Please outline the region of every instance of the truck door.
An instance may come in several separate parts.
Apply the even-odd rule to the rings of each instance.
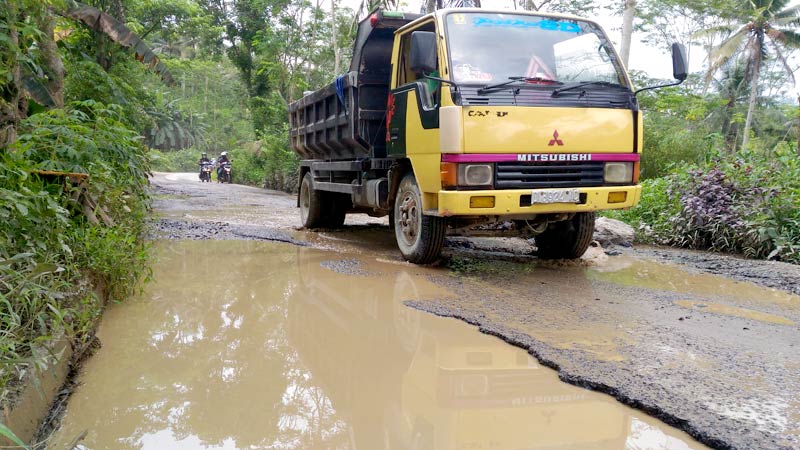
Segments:
[[[441,83],[424,78],[424,74],[439,77],[440,57],[437,50],[438,44],[431,50],[437,53],[434,58],[435,64],[432,70],[427,73],[413,70],[410,59],[411,54],[412,34],[416,32],[435,33],[435,24],[432,20],[407,30],[403,30],[396,40],[394,72],[387,108],[387,148],[389,156],[398,157],[427,154],[439,154],[439,108],[441,96]]]

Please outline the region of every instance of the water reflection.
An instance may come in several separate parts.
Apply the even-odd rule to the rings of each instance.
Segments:
[[[111,307],[99,332],[104,347],[86,364],[80,386],[70,402],[64,425],[49,448],[61,449],[82,430],[89,428],[86,449],[472,449],[541,448],[658,449],[701,448],[683,435],[619,404],[608,397],[560,383],[553,372],[540,366],[525,353],[460,322],[434,317],[403,306],[401,301],[449,296],[447,291],[429,281],[427,270],[350,258],[347,264],[337,265],[338,255],[285,245],[234,241],[160,243],[154,281],[142,299]]]

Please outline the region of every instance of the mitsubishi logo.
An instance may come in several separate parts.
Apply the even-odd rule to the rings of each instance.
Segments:
[[[559,135],[557,130],[554,130],[553,137],[549,142],[548,146],[553,146],[557,144],[558,146],[562,146],[564,145],[563,141],[559,139]]]

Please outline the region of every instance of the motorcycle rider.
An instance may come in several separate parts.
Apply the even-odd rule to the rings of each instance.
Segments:
[[[224,150],[217,159],[217,172],[218,180],[223,169],[223,164],[231,161],[228,157],[228,153]]]
[[[199,174],[202,181],[202,168],[204,164],[211,163],[211,162],[207,156],[207,153],[203,152],[198,162],[200,170],[200,174]]]

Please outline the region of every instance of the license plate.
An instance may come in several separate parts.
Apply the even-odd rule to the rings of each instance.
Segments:
[[[578,203],[580,198],[579,190],[575,189],[559,189],[557,190],[533,190],[531,196],[531,204],[567,203]]]

